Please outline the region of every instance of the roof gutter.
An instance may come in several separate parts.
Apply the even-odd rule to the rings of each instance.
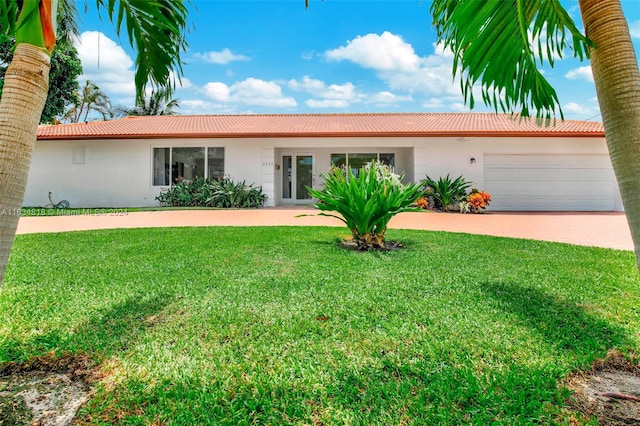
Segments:
[[[306,133],[302,132],[292,133],[201,133],[175,134],[133,134],[77,135],[38,135],[37,140],[98,140],[121,139],[166,139],[170,138],[193,139],[211,138],[215,139],[228,138],[337,138],[354,137],[382,137],[386,138],[401,137],[492,137],[541,137],[545,138],[556,137],[605,138],[604,132],[550,132],[492,131],[458,132],[454,131],[436,132],[395,132],[322,132]]]

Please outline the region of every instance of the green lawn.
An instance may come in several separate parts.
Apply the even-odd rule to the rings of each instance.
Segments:
[[[88,354],[99,362],[106,373],[91,401],[78,415],[95,423],[148,424],[356,424],[498,424],[563,423],[571,414],[564,401],[568,393],[557,385],[569,372],[583,369],[615,347],[625,353],[638,346],[640,283],[632,252],[521,240],[437,232],[390,230],[387,238],[405,243],[406,250],[364,253],[340,249],[335,242],[347,234],[346,229],[319,227],[224,228],[114,230],[17,236],[0,299],[0,362],[26,360],[52,351],[58,354]]]

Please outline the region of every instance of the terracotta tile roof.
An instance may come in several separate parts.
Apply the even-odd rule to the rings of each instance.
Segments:
[[[384,137],[405,136],[534,136],[552,137],[557,136],[604,137],[603,125],[598,122],[572,121],[559,122],[549,127],[537,126],[534,120],[515,120],[506,115],[498,115],[490,113],[365,113],[357,114],[240,115],[159,116],[145,117],[129,117],[111,121],[103,121],[75,124],[39,126],[38,140],[73,139],[100,139],[190,137],[309,137],[380,136]]]

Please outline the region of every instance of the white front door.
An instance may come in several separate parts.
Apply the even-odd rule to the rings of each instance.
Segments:
[[[308,192],[307,187],[315,187],[315,162],[313,154],[301,153],[290,155],[283,155],[282,180],[283,184],[282,191],[283,204],[309,204],[313,202],[313,199]]]

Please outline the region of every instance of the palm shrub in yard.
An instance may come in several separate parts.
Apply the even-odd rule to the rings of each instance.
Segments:
[[[413,205],[417,198],[422,195],[421,183],[404,185],[402,181],[403,175],[395,174],[390,166],[377,162],[371,162],[362,167],[357,176],[349,169],[333,167],[324,178],[325,184],[322,190],[308,189],[311,195],[319,201],[314,206],[323,211],[332,211],[340,215],[320,213],[320,215],[334,217],[343,221],[352,233],[353,238],[359,249],[364,250],[379,248],[384,248],[384,238],[388,223],[393,216],[401,212],[417,210]]]
[[[196,178],[188,181],[183,180],[162,191],[156,198],[161,205],[175,207],[205,207],[228,208],[253,208],[262,207],[267,198],[260,187],[248,186],[245,181],[235,182],[229,178],[218,179],[214,178]]]
[[[441,177],[436,181],[428,176],[421,182],[425,189],[425,195],[432,197],[436,203],[436,207],[445,211],[449,211],[451,207],[466,199],[467,195],[466,191],[472,185],[461,176],[452,180],[448,174],[446,177]]]

